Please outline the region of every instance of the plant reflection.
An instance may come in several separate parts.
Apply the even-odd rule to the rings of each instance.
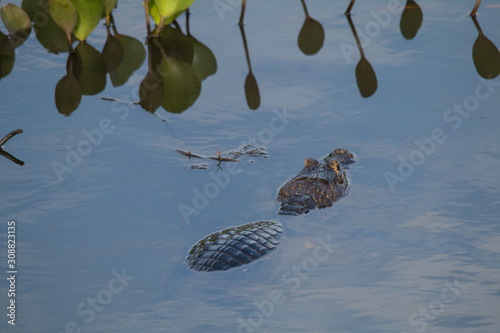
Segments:
[[[354,5],[355,1],[356,0],[351,0],[345,12],[345,15],[349,16],[351,15],[351,11]]]
[[[479,34],[473,46],[472,55],[474,64],[479,75],[485,79],[489,79],[496,78],[500,73],[500,53],[496,46],[484,35],[480,26],[474,15],[471,15],[471,17]]]
[[[69,51],[66,33],[61,29],[50,15],[48,0],[23,0],[22,7],[29,16],[32,22],[36,37],[42,46],[52,53],[68,52]],[[71,42],[75,41],[76,37],[71,33]]]
[[[355,74],[358,88],[362,97],[367,98],[371,96],[376,92],[377,88],[377,80],[376,75],[371,65],[366,59],[358,36],[350,15],[346,15],[349,24],[351,28],[353,34],[360,53],[361,58],[358,63],[355,70]]]
[[[481,0],[476,0],[476,2],[471,13],[469,14],[473,17],[477,16],[476,15],[476,13],[478,9],[481,2]]]
[[[9,37],[1,32],[0,33],[0,79],[9,75],[12,70],[14,66],[15,58],[15,53],[14,48],[11,42]]]
[[[114,34],[113,38],[115,47],[111,59],[118,65],[107,68],[110,76],[111,81],[114,87],[120,86],[126,83],[133,73],[140,68],[146,57],[146,52],[144,46],[137,39],[127,36],[118,33],[112,15],[110,15],[110,19]],[[119,44],[122,48],[115,48]],[[110,30],[108,26],[108,37]],[[103,56],[104,55],[104,48],[103,51]]]
[[[323,45],[325,37],[325,33],[323,28],[320,23],[309,16],[305,1],[301,0],[305,15],[305,20],[298,37],[298,46],[301,51],[306,55],[313,55],[319,52]]]
[[[248,107],[253,110],[257,110],[260,105],[260,97],[259,88],[255,77],[252,71],[250,58],[248,48],[247,42],[243,25],[240,25],[240,29],[244,47],[247,62],[248,66],[249,72],[246,78],[244,86],[247,103]]]
[[[24,43],[29,36],[31,31],[31,22],[29,17],[24,10],[12,4],[8,4],[1,7],[0,11],[0,15],[5,26],[9,33],[7,36],[0,31],[0,79],[10,74],[14,66],[15,58],[15,49]]]
[[[215,57],[209,48],[192,36],[189,31],[189,13],[186,13],[186,28],[187,34],[183,33],[178,23],[174,20],[172,25],[164,25],[162,29],[158,32],[158,25],[155,29],[156,33],[151,34],[151,29],[149,21],[149,6],[146,6],[146,22],[148,33],[148,73],[141,83],[139,91],[140,95],[140,105],[149,112],[154,112],[160,106],[168,112],[181,113],[194,104],[201,92],[201,82],[209,76],[215,74],[217,70],[217,65]]]
[[[18,159],[12,155],[7,152],[3,150],[2,146],[14,136],[24,132],[20,129],[12,131],[3,138],[0,141],[0,155],[5,157],[17,164],[23,166],[24,162]]]
[[[422,24],[423,18],[422,10],[416,2],[412,0],[407,0],[407,2],[401,16],[400,23],[400,29],[402,34],[405,39],[410,40],[414,38]]]
[[[29,17],[24,10],[15,5],[11,4],[6,4],[1,7],[0,11],[0,15],[5,26],[9,33],[9,38],[11,42],[13,47],[16,48],[23,44],[29,36],[31,32],[31,22]]]
[[[242,26],[244,23],[244,17],[246,5],[246,0],[242,0],[242,5],[240,17],[239,21],[239,25]]]
[[[142,64],[145,58],[144,46],[137,40],[131,37],[119,34],[113,20],[112,11],[116,6],[117,0],[109,0],[105,1],[95,0],[83,2],[63,0],[38,1],[30,0],[24,0],[23,7],[33,22],[37,38],[44,47],[51,52],[69,52],[66,69],[66,74],[57,84],[55,90],[55,104],[60,113],[68,116],[79,107],[82,95],[94,95],[103,91],[106,85],[106,74],[109,73],[112,84],[116,87],[123,85]],[[86,41],[87,38],[96,27],[104,15],[106,19],[107,39],[102,54]],[[77,38],[80,41],[74,50],[72,44]]]
[[[12,4],[3,5],[0,14],[8,34],[0,33],[0,80],[10,74],[14,66],[16,48],[23,44],[30,34],[32,25],[39,43],[51,53],[69,52],[64,75],[55,86],[55,105],[61,114],[68,116],[78,108],[83,95],[95,95],[105,90],[108,74],[113,87],[123,86],[142,65],[147,55],[148,71],[139,87],[139,106],[153,114],[160,106],[168,112],[181,113],[193,105],[200,95],[203,80],[217,72],[217,61],[211,50],[191,35],[189,27],[189,7],[195,0],[146,0],[144,4],[146,16],[147,34],[147,51],[139,40],[119,33],[113,18],[113,12],[119,0],[23,0],[21,8]],[[497,48],[483,33],[475,17],[481,0],[477,0],[471,13],[472,19],[479,33],[472,50],[473,61],[479,76],[489,79],[500,75],[500,54]],[[377,79],[374,69],[365,57],[357,32],[350,15],[356,0],[351,0],[345,13],[361,57],[355,68],[356,82],[362,98],[371,97],[377,90]],[[297,38],[298,48],[306,55],[314,55],[322,49],[325,39],[324,27],[309,15],[305,0],[300,0],[306,17]],[[259,87],[253,72],[243,23],[247,0],[242,0],[239,24],[249,72],[245,79],[244,88],[247,105],[252,110],[260,109],[261,101]],[[422,10],[414,0],[407,0],[400,21],[401,34],[408,40],[415,38],[423,22]],[[85,40],[105,18],[107,37],[101,53]],[[184,33],[175,19],[186,12],[186,28]],[[150,18],[157,24],[151,31]]]

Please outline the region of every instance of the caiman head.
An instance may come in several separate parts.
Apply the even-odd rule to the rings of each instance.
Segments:
[[[345,149],[338,148],[333,151],[330,154],[324,158],[325,163],[330,163],[333,161],[337,161],[340,165],[344,166],[355,163],[356,162],[354,154]]]

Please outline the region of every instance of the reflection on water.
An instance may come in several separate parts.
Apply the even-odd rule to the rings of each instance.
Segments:
[[[14,48],[17,48],[24,43],[29,36],[31,32],[31,22],[29,17],[24,10],[13,4],[6,4],[1,7],[0,10],[1,17],[4,24],[9,33],[9,38]]]
[[[23,132],[20,128],[11,132],[5,136],[5,137],[0,140],[0,155],[7,158],[8,159],[21,166],[23,166],[24,162],[18,159],[4,150],[3,149],[3,145],[9,141],[12,137]]]
[[[481,0],[476,0],[476,2],[471,13],[469,14],[473,17],[475,17],[478,9],[481,2]]]
[[[246,5],[246,0],[242,0],[241,12],[239,21],[239,25],[242,26],[243,26],[244,22],[244,18]]]
[[[361,58],[358,63],[355,69],[356,83],[357,81],[358,88],[362,97],[367,98],[371,96],[376,92],[377,88],[377,80],[376,75],[370,63],[366,60],[361,43],[350,15],[346,15],[349,24],[357,45]]]
[[[475,66],[477,71],[480,76],[486,79],[492,79],[497,77],[500,73],[500,53],[497,47],[484,35],[478,22],[475,16],[471,16],[479,35],[474,43],[472,51],[472,55]]]
[[[0,79],[5,77],[10,74],[14,66],[15,56],[15,51],[13,46],[8,36],[0,32]]]
[[[240,29],[247,62],[248,68],[248,73],[245,80],[244,87],[247,104],[250,109],[255,110],[259,109],[260,103],[260,94],[258,85],[255,77],[252,71],[251,63],[249,53],[248,46],[245,33],[243,24],[240,24]]]
[[[319,52],[322,47],[324,42],[325,36],[324,30],[321,24],[317,21],[310,17],[306,5],[305,0],[301,0],[305,15],[305,20],[301,29],[299,33],[298,40],[298,46],[301,51],[306,55],[313,55]]]
[[[30,35],[31,31],[31,23],[28,15],[20,8],[12,4],[3,5],[0,10],[1,17],[4,24],[9,33],[7,36],[0,31],[0,80],[4,77],[10,74],[14,66],[15,58],[15,49],[22,45]]]
[[[96,95],[105,90],[108,73],[113,87],[119,87],[125,84],[142,65],[146,56],[144,47],[140,41],[132,37],[119,34],[113,18],[112,12],[115,7],[111,5],[105,6],[107,38],[101,53],[84,40],[93,31],[101,17],[91,16],[85,26],[80,24],[73,28],[70,23],[53,21],[48,2],[23,1],[23,9],[13,5],[3,7],[4,16],[20,17],[18,25],[10,25],[9,35],[0,34],[0,77],[8,76],[14,66],[15,48],[19,46],[26,40],[31,28],[30,20],[34,21],[34,29],[41,44],[51,52],[69,52],[65,74],[55,86],[55,104],[60,113],[68,116],[79,107],[83,95]],[[186,14],[186,33],[183,32],[178,22],[172,19],[163,20],[155,3],[152,0],[146,8],[148,36],[147,40],[148,72],[139,86],[139,103],[146,111],[155,112],[160,106],[168,112],[180,113],[192,107],[201,94],[201,82],[217,72],[217,62],[212,50],[192,36],[189,30],[189,14]],[[473,47],[473,58],[478,74],[485,78],[496,78],[500,72],[500,56],[497,48],[483,33],[476,19],[471,16],[479,34]],[[355,73],[357,85],[362,97],[366,98],[371,96],[377,91],[378,83],[375,72],[370,62],[366,59],[361,41],[351,18],[350,13],[355,1],[349,3],[346,15],[361,57],[356,66]],[[324,45],[325,35],[323,26],[309,15],[305,0],[301,0],[305,18],[297,39],[299,49],[306,55],[316,55]],[[252,69],[248,45],[243,24],[246,2],[243,0],[240,21],[240,28],[248,69],[248,73],[245,79],[244,88],[247,104],[251,110],[257,110],[261,104],[261,96],[258,84]],[[406,40],[413,39],[422,25],[423,15],[420,7],[414,0],[407,0],[402,12],[400,22],[400,32]],[[157,24],[152,33],[149,24],[150,13]],[[44,25],[36,25],[39,16],[45,17]],[[81,40],[73,51],[72,45],[77,36]],[[174,17],[178,17],[184,11],[178,11]],[[478,10],[479,0],[474,9]]]
[[[411,0],[407,0],[406,5],[402,13],[400,21],[400,29],[402,34],[405,39],[410,40],[414,38],[422,24],[423,18],[422,11],[420,7],[415,1]]]
[[[351,0],[345,12],[345,15],[349,16],[351,15],[351,11],[354,5],[355,1],[356,0]]]

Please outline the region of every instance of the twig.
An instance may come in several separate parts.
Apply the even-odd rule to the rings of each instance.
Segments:
[[[18,134],[22,133],[24,132],[20,129],[16,129],[18,130],[15,130],[6,135],[3,139],[0,140],[0,148],[3,145],[13,137]]]

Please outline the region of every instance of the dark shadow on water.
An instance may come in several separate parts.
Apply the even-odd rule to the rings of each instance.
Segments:
[[[355,74],[358,88],[362,97],[367,98],[371,96],[376,92],[377,88],[377,80],[376,75],[370,63],[366,59],[363,51],[362,46],[355,28],[350,15],[346,15],[349,24],[353,34],[361,56],[361,58],[358,63],[355,70]]]
[[[422,11],[420,7],[416,2],[412,0],[408,0],[402,13],[400,21],[400,27],[401,33],[405,39],[410,40],[414,38],[417,34],[422,24],[423,20],[423,15]]]
[[[484,35],[482,30],[475,16],[470,16],[479,34],[473,46],[472,53],[473,60],[475,67],[477,71],[480,76],[486,79],[492,79],[497,77],[500,73],[500,53],[497,47]]]
[[[321,24],[317,21],[310,17],[304,0],[301,1],[305,15],[305,20],[301,29],[298,36],[298,46],[301,51],[306,55],[313,55],[319,52],[322,47],[324,43],[325,35],[324,29]]]
[[[351,0],[345,12],[345,15],[349,16],[351,15],[351,11],[355,3],[355,0]]]
[[[239,26],[240,28],[241,34],[244,48],[247,62],[249,71],[245,81],[244,88],[248,107],[253,110],[257,110],[260,106],[261,101],[260,100],[260,94],[258,85],[255,77],[252,71],[251,63],[249,53],[247,42],[246,38],[243,23]]]

